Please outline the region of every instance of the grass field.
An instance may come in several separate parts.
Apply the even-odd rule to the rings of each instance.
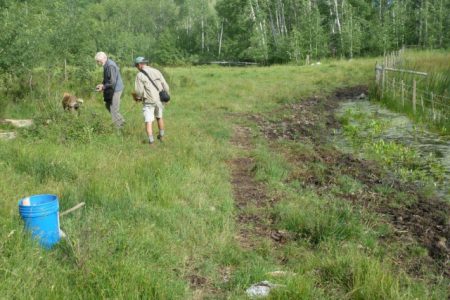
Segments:
[[[380,183],[377,192],[368,191],[368,184],[336,168],[329,159],[341,157],[332,146],[316,137],[317,129],[311,139],[300,140],[271,139],[266,124],[281,124],[290,115],[283,108],[301,104],[307,99],[324,99],[338,88],[369,84],[376,59],[360,59],[349,61],[334,61],[307,67],[283,66],[239,68],[205,67],[168,68],[164,70],[172,89],[172,99],[165,111],[167,141],[150,148],[146,143],[140,105],[132,102],[130,95],[135,74],[135,69],[122,70],[126,86],[121,109],[128,124],[120,133],[113,128],[100,96],[88,91],[101,79],[98,72],[77,84],[42,80],[26,98],[3,109],[3,117],[33,117],[37,124],[31,129],[19,130],[17,140],[0,141],[0,235],[0,298],[107,298],[184,299],[246,299],[245,291],[251,284],[264,280],[283,285],[270,293],[271,299],[446,299],[449,282],[438,259],[418,240],[408,234],[398,237],[394,226],[379,210],[350,201],[345,197],[363,198],[373,193],[387,198],[396,195],[394,206],[403,206],[402,199],[413,201],[406,192],[392,190]],[[17,206],[17,199],[39,193],[58,194],[61,212],[84,200],[87,207],[61,218],[61,227],[69,237],[50,251],[42,250],[23,232]],[[62,92],[67,89],[84,97],[84,106],[79,116],[63,113],[60,103]],[[244,183],[254,191],[254,199],[245,199]],[[280,278],[267,273],[279,270],[290,272]],[[324,134],[328,128],[317,120]],[[311,177],[320,184],[309,184]]]

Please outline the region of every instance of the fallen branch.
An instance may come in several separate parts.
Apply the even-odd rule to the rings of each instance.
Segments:
[[[82,202],[73,207],[61,213],[60,212],[60,217],[70,213],[84,206],[85,204],[86,203]]]

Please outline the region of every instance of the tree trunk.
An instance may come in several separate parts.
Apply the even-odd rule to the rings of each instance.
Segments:
[[[349,19],[350,25],[350,59],[354,58],[353,57],[353,24],[352,15],[352,11],[350,8],[350,15]]]
[[[202,42],[200,43],[202,43],[201,50],[202,48],[202,53],[204,53],[205,45],[205,38],[204,21],[203,16],[202,14],[201,25],[201,38]]]
[[[343,46],[343,40],[341,26],[341,22],[339,16],[338,5],[337,0],[334,0],[335,11],[336,19],[336,24],[337,24],[340,41],[341,55],[341,57],[344,51]]]
[[[438,28],[439,36],[439,46],[440,48],[443,47],[443,41],[444,29],[443,22],[444,20],[443,15],[444,17],[443,8],[443,0],[441,0],[439,4],[439,24]]]
[[[273,18],[272,13],[272,12],[269,7],[269,13],[271,25],[272,34],[275,45],[277,45],[277,36],[275,27]]]
[[[221,50],[222,44],[223,32],[224,24],[224,20],[222,20],[221,29],[219,37],[219,43],[218,56],[220,59],[221,55]]]

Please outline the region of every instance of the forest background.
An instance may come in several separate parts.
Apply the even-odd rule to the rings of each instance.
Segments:
[[[356,56],[379,55],[406,45],[424,48],[448,48],[450,44],[450,20],[448,16],[450,1],[446,0],[235,0],[106,0],[90,1],[84,0],[24,1],[0,0],[0,73],[23,74],[36,67],[52,68],[67,65],[93,68],[92,60],[96,51],[105,51],[122,65],[130,65],[134,56],[141,55],[148,57],[152,62],[167,65],[195,64],[220,60],[256,62],[265,64],[294,62],[300,64],[329,57],[340,58],[351,58]]]

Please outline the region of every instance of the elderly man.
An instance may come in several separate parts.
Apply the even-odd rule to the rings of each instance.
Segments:
[[[157,137],[162,143],[164,135],[163,106],[158,93],[162,90],[169,92],[169,87],[166,81],[160,71],[154,68],[147,66],[148,61],[143,57],[137,57],[134,62],[136,67],[140,72],[136,75],[135,84],[135,98],[143,101],[143,112],[147,135],[148,135],[148,141],[151,146],[154,142],[154,139],[152,125],[156,117],[159,132]]]
[[[119,113],[120,103],[120,99],[124,86],[120,73],[120,70],[116,63],[110,59],[108,59],[107,55],[103,52],[99,52],[95,55],[95,59],[98,64],[103,66],[103,83],[96,86],[96,91],[103,92],[104,99],[105,105],[107,109],[111,114],[112,120],[117,128],[121,128],[125,122],[123,116]]]

